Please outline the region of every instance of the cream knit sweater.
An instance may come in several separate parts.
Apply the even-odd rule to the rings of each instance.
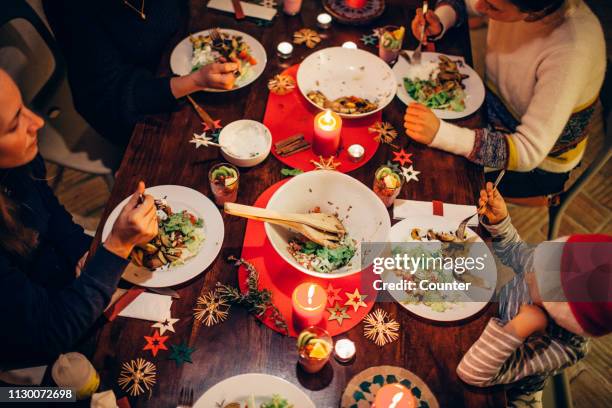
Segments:
[[[586,145],[586,139],[572,150],[558,157],[548,157],[549,153],[562,133],[573,113],[581,111],[596,100],[605,75],[606,57],[604,37],[599,21],[582,0],[572,0],[573,4],[540,21],[507,23],[490,20],[488,32],[486,59],[486,79],[489,86],[502,100],[508,109],[520,122],[514,133],[505,135],[506,167],[516,171],[529,171],[537,167],[550,172],[567,172],[579,163]],[[478,132],[442,121],[440,129],[430,146],[471,158],[480,155],[473,150],[483,147],[476,141]],[[436,11],[446,28],[454,25],[458,19],[457,10],[445,2],[441,2]],[[468,10],[473,10],[474,0],[466,0]],[[485,158],[481,163],[490,167]]]

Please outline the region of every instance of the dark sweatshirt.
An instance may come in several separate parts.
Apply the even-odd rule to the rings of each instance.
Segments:
[[[103,312],[113,293],[128,261],[113,254],[101,246],[87,264],[79,278],[75,278],[75,268],[78,261],[89,248],[92,239],[83,233],[83,229],[72,221],[70,214],[61,206],[45,180],[45,167],[41,158],[37,157],[34,161],[23,167],[7,170],[0,170],[0,188],[18,205],[22,222],[39,233],[39,243],[36,249],[24,259],[8,253],[0,248],[0,309],[3,321],[0,331],[0,368],[5,367],[52,362],[61,353],[70,351],[87,330]]]
[[[144,115],[170,111],[177,105],[170,87],[170,77],[156,77],[155,73],[165,50],[182,27],[186,27],[188,9],[186,0],[145,0],[145,21],[135,11],[127,7],[122,0],[46,0],[43,6],[67,63],[68,77],[76,109],[101,135],[120,146],[126,146],[134,126]],[[128,0],[138,9],[144,0]]]

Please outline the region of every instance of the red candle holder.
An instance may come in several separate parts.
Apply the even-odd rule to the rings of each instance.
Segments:
[[[344,0],[346,1],[346,5],[352,8],[356,8],[357,9],[365,7],[367,0]]]

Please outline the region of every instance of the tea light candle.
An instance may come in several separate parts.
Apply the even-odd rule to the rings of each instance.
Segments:
[[[344,48],[349,49],[358,49],[357,44],[351,41],[348,41],[342,44],[343,49]]]
[[[323,29],[328,29],[331,25],[332,19],[331,15],[330,15],[326,13],[322,13],[317,16],[317,18],[318,26]]]
[[[375,403],[371,406],[374,408],[416,408],[416,399],[410,390],[401,384],[396,383],[392,384],[388,384],[379,389],[377,393],[376,392]]]
[[[344,0],[346,1],[346,5],[352,8],[362,8],[366,5],[367,1],[368,0]]]
[[[349,339],[341,339],[336,342],[334,349],[335,354],[335,358],[340,362],[345,363],[349,361],[354,357],[356,350],[354,342]]]
[[[352,144],[347,150],[347,152],[351,161],[356,162],[358,162],[362,160],[364,156],[365,152],[365,150],[363,146],[359,144]]]
[[[277,49],[277,53],[280,58],[285,59],[290,58],[292,54],[293,50],[293,46],[291,43],[287,42],[282,42],[278,44]]]
[[[320,285],[313,283],[306,282],[297,286],[293,292],[292,299],[292,309],[294,326],[297,328],[304,328],[310,326],[316,326],[321,323],[327,300],[327,293]]]
[[[314,134],[312,143],[312,147],[315,154],[325,157],[336,155],[339,147],[342,124],[342,120],[340,116],[334,112],[328,109],[315,116],[314,123]]]

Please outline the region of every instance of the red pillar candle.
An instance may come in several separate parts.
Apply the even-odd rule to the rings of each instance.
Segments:
[[[325,110],[316,115],[314,122],[314,131],[312,147],[315,154],[326,157],[336,155],[340,144],[340,137],[342,126],[342,120],[340,116],[331,110]]]
[[[320,324],[323,318],[323,314],[327,300],[327,293],[320,285],[313,283],[305,282],[296,287],[292,296],[292,306],[294,326],[299,329],[311,326],[316,326]]]
[[[353,8],[362,8],[366,5],[367,1],[368,0],[346,0],[346,5]]]
[[[379,389],[377,393],[376,392],[375,402],[372,408],[416,408],[417,402],[414,396],[410,390],[401,384],[396,383],[392,384],[388,384]]]

